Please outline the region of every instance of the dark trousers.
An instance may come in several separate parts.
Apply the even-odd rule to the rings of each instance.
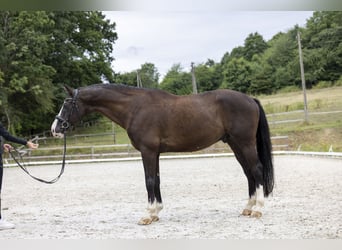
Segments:
[[[1,191],[2,187],[3,171],[3,165],[2,158],[2,154],[0,154],[0,220],[1,218]]]

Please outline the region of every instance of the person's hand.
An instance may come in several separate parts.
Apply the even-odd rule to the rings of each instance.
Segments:
[[[37,149],[39,146],[39,144],[36,144],[30,141],[27,142],[27,147],[29,147],[31,149]]]
[[[11,151],[13,148],[10,144],[4,144],[3,147],[4,147],[4,151],[7,152]]]

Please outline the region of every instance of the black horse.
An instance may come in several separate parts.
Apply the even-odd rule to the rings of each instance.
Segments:
[[[57,137],[63,137],[65,131],[72,125],[76,124],[86,114],[93,112],[99,112],[106,116],[126,130],[133,146],[141,152],[144,168],[146,185],[148,196],[148,215],[140,220],[139,224],[146,225],[159,220],[158,214],[162,208],[162,199],[160,191],[159,160],[160,153],[167,152],[189,152],[203,149],[221,140],[229,144],[241,166],[248,180],[249,194],[249,200],[242,214],[246,216],[258,217],[262,215],[261,210],[264,204],[264,197],[272,193],[274,182],[270,135],[268,125],[264,111],[258,100],[252,98],[242,93],[230,90],[221,89],[194,95],[182,96],[177,96],[161,90],[130,87],[124,85],[110,84],[98,84],[76,89],[65,87],[71,98],[66,98],[62,107],[51,127],[52,134]]]

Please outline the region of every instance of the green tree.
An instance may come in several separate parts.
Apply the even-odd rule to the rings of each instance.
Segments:
[[[248,89],[248,92],[254,94],[258,94],[262,93],[266,94],[270,94],[275,91],[275,84],[273,78],[273,69],[270,64],[269,64],[259,56],[258,55],[254,55],[253,60],[250,64],[250,85]]]
[[[157,88],[158,86],[159,78],[160,74],[159,74],[158,70],[153,63],[146,63],[140,66],[142,67],[138,70],[139,72],[140,77],[142,84],[142,86],[148,88]]]
[[[245,48],[243,46],[239,46],[234,48],[233,48],[230,54],[229,53],[229,57],[227,61],[228,61],[229,63],[230,59],[234,58],[238,58],[246,56],[245,55]]]
[[[259,33],[255,32],[248,35],[249,36],[245,39],[243,53],[244,57],[246,60],[251,61],[254,55],[259,55],[263,53],[267,48],[268,47],[267,44],[263,38]]]
[[[226,53],[221,60],[220,66],[222,74],[221,83],[222,81],[221,88],[228,88],[243,92],[260,92],[256,89],[261,83],[265,84],[265,82],[260,79],[264,77],[257,69],[261,70],[261,65],[256,65],[254,66],[251,62],[255,56],[260,56],[264,53],[268,46],[264,39],[259,33],[255,32],[248,35],[244,42],[244,46],[239,46],[234,48],[230,53]],[[264,63],[262,69],[264,70],[267,68],[267,72],[270,73],[271,67],[266,67],[266,63]],[[253,84],[252,79],[256,81]]]
[[[320,11],[314,12],[313,16],[307,22],[307,28],[303,32],[302,39],[305,69],[307,78],[314,83],[321,80],[330,81],[336,81],[341,77],[342,67],[342,12],[338,11]]]
[[[49,17],[54,23],[53,29],[50,31],[53,38],[49,40],[50,53],[48,58],[46,58],[46,62],[53,67],[56,71],[53,81],[57,84],[68,84],[74,87],[84,86],[105,81],[114,82],[114,74],[111,68],[113,45],[118,37],[115,31],[115,23],[110,23],[101,12],[95,11],[89,11],[85,12],[81,11],[48,12]]]
[[[114,76],[111,66],[113,45],[118,36],[115,31],[115,24],[107,20],[101,12],[68,12],[22,11],[18,12],[6,11],[0,11],[0,84],[1,98],[0,116],[8,118],[10,128],[12,132],[18,132],[25,134],[48,129],[52,120],[65,96],[61,90],[64,83],[77,87],[99,82],[113,80]]]
[[[169,71],[168,71],[160,85],[160,88],[174,94],[179,95],[184,95],[191,94],[192,92],[192,83],[191,74],[187,72],[183,71],[183,69],[180,64],[174,64]]]
[[[245,50],[243,46],[239,46],[232,49],[231,53],[227,52],[224,54],[221,60],[221,66],[228,64],[233,58],[240,58],[245,56]]]
[[[114,82],[115,81],[116,83],[120,83],[131,86],[137,86],[137,81],[138,73],[143,87],[148,88],[157,88],[159,87],[158,83],[160,74],[159,74],[158,70],[153,63],[145,63],[138,69],[130,72],[120,73],[116,74]]]
[[[296,78],[300,77],[299,73],[298,54],[298,47],[295,35],[296,31],[294,29],[286,33],[279,33],[274,36],[268,43],[268,47],[261,56],[259,63],[265,68],[266,67],[268,68],[267,75],[273,83],[272,88],[272,92],[290,85],[294,85]]]
[[[13,133],[17,130],[21,130],[24,123],[26,129],[34,129],[39,127],[43,116],[47,114],[53,110],[53,94],[54,88],[51,79],[56,72],[54,68],[46,64],[45,59],[49,53],[48,42],[50,38],[50,34],[45,30],[51,28],[53,24],[45,12],[28,12],[24,11],[15,13],[7,12],[0,12],[0,27],[2,27],[0,34],[0,55],[0,70],[3,76],[0,87],[2,94],[2,113],[11,118],[9,121],[21,121],[19,122],[9,122],[9,128]]]
[[[205,64],[201,64],[195,67],[195,73],[197,85],[199,89],[199,92],[214,90],[219,88],[222,82],[223,79],[221,65],[222,64],[216,63],[212,60],[208,59],[206,63]]]
[[[269,43],[269,47],[263,54],[264,59],[266,60],[268,64],[272,65],[275,68],[286,65],[287,64],[291,61],[292,61],[296,54],[298,54],[298,50],[296,38],[289,34],[291,33],[278,33]]]
[[[245,59],[241,57],[242,58],[234,58],[230,60],[228,64],[224,65],[223,72],[223,82],[221,86],[221,88],[226,88],[236,90],[245,93],[247,93],[251,83],[251,70],[250,63]]]
[[[118,84],[123,84],[131,86],[137,86],[137,72],[135,71],[130,71],[132,72],[118,73],[117,74],[116,73],[114,82]]]

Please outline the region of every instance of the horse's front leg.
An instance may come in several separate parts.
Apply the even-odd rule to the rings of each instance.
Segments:
[[[159,153],[147,151],[148,152],[142,152],[143,166],[144,164],[145,179],[146,187],[148,195],[148,199],[147,216],[141,218],[138,224],[141,225],[148,225],[155,221],[159,220],[158,214],[163,208],[160,190],[159,162]]]

